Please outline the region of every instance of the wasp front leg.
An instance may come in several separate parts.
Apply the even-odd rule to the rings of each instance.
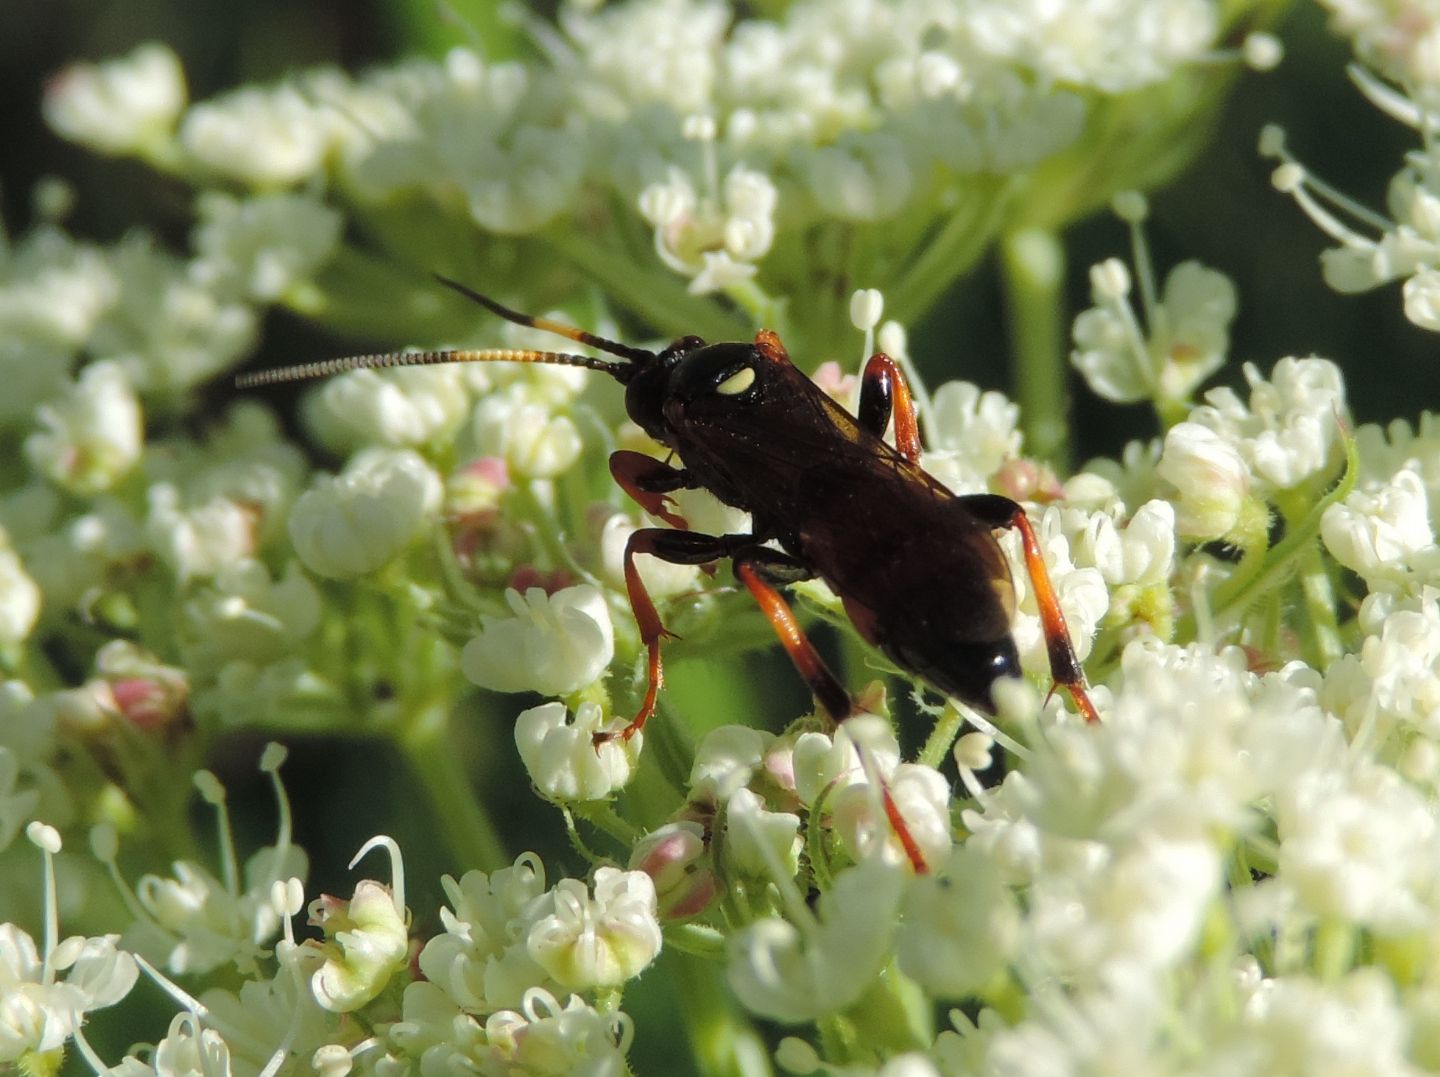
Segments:
[[[627,541],[623,557],[623,571],[627,594],[643,643],[647,650],[647,689],[642,705],[633,720],[617,734],[601,736],[605,739],[615,736],[627,740],[642,729],[654,711],[663,681],[661,646],[663,639],[672,635],[665,628],[640,576],[635,560],[636,556],[646,554],[673,564],[686,565],[706,565],[733,555],[738,550],[752,546],[757,542],[753,535],[710,535],[694,531],[659,528],[642,528],[632,533]]]
[[[895,441],[897,450],[911,463],[918,463],[921,451],[920,435],[912,396],[903,372],[896,361],[883,352],[877,352],[867,361],[862,375],[861,392],[857,416],[862,426],[877,437],[883,438],[893,414],[895,422]]]
[[[1071,643],[1067,623],[1044,561],[1037,535],[1022,505],[1000,495],[980,494],[958,498],[978,520],[995,529],[1016,529],[1020,533],[1027,573],[1035,594],[1054,683],[1066,690],[1087,722],[1099,722],[1099,714],[1089,696],[1083,669]]]
[[[617,484],[650,515],[682,530],[689,528],[687,521],[672,508],[674,502],[667,495],[677,490],[697,488],[698,484],[686,472],[639,452],[628,450],[620,450],[611,454],[609,461],[610,471]]]

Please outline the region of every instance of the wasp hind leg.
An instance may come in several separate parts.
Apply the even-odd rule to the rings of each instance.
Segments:
[[[1021,537],[1027,573],[1035,594],[1047,647],[1047,652],[1054,682],[1069,694],[1087,723],[1099,722],[1099,714],[1088,694],[1088,688],[1082,667],[1071,643],[1067,624],[1047,569],[1034,528],[1023,508],[1012,500],[999,495],[979,494],[958,498],[968,510],[983,523],[994,529],[1016,529]]]

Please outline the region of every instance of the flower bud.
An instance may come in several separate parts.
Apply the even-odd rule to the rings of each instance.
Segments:
[[[186,89],[181,65],[172,51],[164,45],[149,43],[141,45],[124,58],[97,65],[80,62],[64,70],[47,86],[42,108],[46,121],[59,135],[102,153],[117,155],[143,152],[156,141],[168,138],[186,102]]]
[[[717,882],[710,863],[702,825],[691,820],[667,824],[645,836],[633,848],[629,862],[630,869],[641,871],[650,876],[656,888],[659,914],[665,920],[686,918],[700,914],[717,896]]]
[[[1190,538],[1212,539],[1226,536],[1238,523],[1250,489],[1250,475],[1244,459],[1234,445],[1210,428],[1191,422],[1180,422],[1166,436],[1162,456],[1156,468],[1158,474],[1178,489],[1176,531]]]
[[[439,477],[415,452],[374,449],[359,453],[339,476],[321,479],[297,500],[289,519],[289,532],[297,554],[306,567],[324,577],[349,578],[375,571],[391,561],[431,523],[439,508],[442,489]]]

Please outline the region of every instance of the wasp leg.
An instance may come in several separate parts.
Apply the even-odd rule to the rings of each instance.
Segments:
[[[683,530],[688,528],[688,522],[672,509],[673,501],[666,495],[676,490],[693,488],[698,484],[683,470],[674,468],[645,454],[628,450],[618,450],[609,457],[609,468],[617,484],[649,514]]]
[[[1021,536],[1027,572],[1034,590],[1044,632],[1052,675],[1056,685],[1065,689],[1087,722],[1099,722],[1099,714],[1089,697],[1083,669],[1071,643],[1067,624],[1048,572],[1034,528],[1023,508],[1012,500],[999,495],[980,494],[959,497],[966,508],[980,520],[994,529],[1017,529]]]
[[[788,604],[769,581],[783,575],[793,563],[781,553],[760,548],[737,556],[734,566],[735,574],[751,593],[771,624],[794,665],[826,712],[837,724],[852,714],[852,701],[848,693],[830,670],[803,631]],[[803,566],[795,566],[803,572]]]
[[[861,425],[878,437],[883,437],[893,414],[895,421],[895,440],[897,450],[911,463],[918,463],[921,447],[918,425],[913,402],[903,371],[893,359],[883,352],[876,352],[867,362],[863,371],[858,416]]]
[[[623,557],[623,569],[628,598],[647,652],[647,690],[639,711],[629,724],[617,734],[598,734],[597,740],[602,741],[617,737],[625,741],[641,730],[654,711],[663,679],[661,656],[661,640],[672,635],[666,630],[638,572],[634,557],[640,554],[648,554],[670,563],[686,565],[704,565],[733,555],[736,551],[754,545],[754,535],[729,535],[715,536],[693,531],[658,528],[642,528],[632,533],[627,541]],[[667,468],[675,476],[683,473]]]
[[[797,582],[812,575],[804,566],[778,551],[758,546],[735,557],[734,569],[738,578],[745,584],[771,623],[793,663],[831,719],[838,725],[853,714],[853,703],[848,693],[830,670],[804,633],[786,601],[767,581]],[[881,800],[889,823],[917,874],[928,873],[927,861],[895,802],[887,781],[867,762],[867,775],[878,782]],[[864,757],[865,749],[858,742],[855,749]]]

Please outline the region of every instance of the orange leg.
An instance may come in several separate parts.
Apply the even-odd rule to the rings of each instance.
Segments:
[[[1008,498],[986,494],[962,497],[967,508],[992,527],[1018,530],[1021,536],[1027,572],[1035,593],[1047,646],[1049,662],[1056,686],[1065,689],[1086,721],[1091,723],[1100,721],[1098,712],[1088,694],[1084,673],[1070,640],[1067,624],[1047,569],[1034,528],[1022,507]]]
[[[893,359],[882,352],[871,355],[863,371],[858,418],[863,426],[878,437],[883,437],[893,412],[895,424],[896,449],[912,463],[917,463],[922,449],[913,401],[903,372]]]
[[[849,695],[807,638],[790,608],[780,593],[760,576],[755,559],[738,559],[735,565],[736,575],[751,593],[771,624],[795,667],[832,720],[837,724],[852,714],[852,702]]]
[[[785,599],[760,575],[759,566],[769,562],[769,558],[748,558],[742,556],[735,561],[735,574],[745,585],[770,621],[787,653],[825,711],[837,725],[853,714],[853,703],[849,695],[807,638]],[[884,810],[890,825],[917,875],[929,870],[923,852],[911,833],[884,779],[867,764],[867,772],[878,781]],[[789,567],[788,559],[778,563],[782,571]],[[864,750],[858,743],[855,749],[863,754]]]
[[[696,565],[709,563],[724,557],[739,546],[753,544],[754,537],[746,535],[712,536],[697,532],[659,528],[642,528],[632,533],[627,542],[623,558],[623,572],[629,601],[647,652],[647,690],[639,711],[629,724],[617,734],[599,734],[596,739],[602,742],[616,736],[625,741],[641,730],[654,711],[663,679],[661,656],[661,641],[672,634],[666,630],[639,574],[634,558],[640,554],[649,554],[671,563]]]
[[[634,500],[652,516],[682,530],[689,526],[686,520],[672,509],[673,502],[667,495],[674,490],[690,488],[692,484],[686,473],[642,453],[628,450],[618,450],[609,457],[609,468],[617,484]]]

